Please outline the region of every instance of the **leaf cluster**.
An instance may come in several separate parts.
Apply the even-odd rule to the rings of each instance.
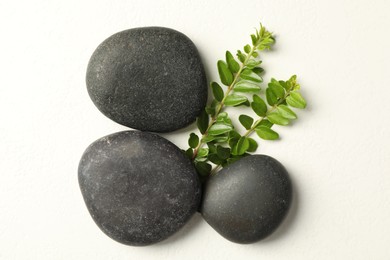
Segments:
[[[275,140],[279,138],[279,134],[271,128],[275,125],[285,126],[298,117],[291,108],[298,108],[302,109],[306,107],[306,102],[299,91],[300,86],[297,82],[295,74],[286,81],[271,79],[265,91],[261,93],[261,86],[263,82],[262,74],[265,72],[261,66],[262,62],[259,58],[260,52],[270,49],[274,42],[272,34],[261,25],[259,30],[251,36],[252,44],[245,45],[242,50],[238,50],[235,58],[230,51],[226,51],[225,60],[218,60],[217,66],[221,84],[212,81],[210,85],[214,98],[197,119],[197,125],[202,136],[191,133],[188,141],[189,147],[184,153],[193,161],[199,174],[202,179],[208,178],[212,170],[212,164],[224,167],[257,150],[258,144],[255,139],[248,137],[254,131],[263,140]],[[228,114],[222,110],[224,106],[249,106],[259,118],[255,119],[245,114],[239,115],[239,121],[246,131],[243,135],[233,124]]]

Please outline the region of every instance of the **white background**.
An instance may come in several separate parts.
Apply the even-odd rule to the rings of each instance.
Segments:
[[[0,259],[390,259],[390,101],[390,31],[390,2],[386,0],[368,1],[304,1],[226,1],[145,1],[2,1],[0,8]],[[126,128],[107,119],[95,107],[88,96],[85,84],[85,73],[89,57],[100,42],[112,34],[128,28],[154,25],[172,27],[188,35],[197,46],[204,61],[209,79],[217,80],[216,61],[223,58],[226,50],[234,51],[251,41],[249,36],[260,21],[277,35],[277,43],[273,51],[263,56],[266,81],[273,77],[286,80],[291,74],[297,74],[302,86],[302,92],[308,101],[308,110],[298,111],[299,120],[289,127],[274,127],[280,132],[282,139],[276,142],[262,141],[258,152],[273,156],[283,163],[289,171],[295,188],[295,199],[287,219],[275,233],[264,241],[249,245],[234,244],[221,237],[197,215],[179,232],[164,242],[151,246],[140,248],[125,246],[115,242],[102,233],[91,219],[82,199],[77,180],[77,170],[79,159],[85,148],[95,139]],[[185,149],[188,134],[196,128],[192,126],[163,136]]]

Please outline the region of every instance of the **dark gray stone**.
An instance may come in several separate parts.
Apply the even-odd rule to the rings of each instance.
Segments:
[[[207,99],[207,82],[203,65],[201,59],[195,46],[189,38],[180,32],[168,28],[156,27],[145,27],[126,30],[113,35],[100,44],[93,54],[88,65],[86,81],[89,94],[93,102],[103,114],[118,123],[138,130],[157,132],[169,132],[183,127],[193,122],[205,106]]]
[[[129,245],[140,246],[147,245],[158,242],[170,236],[183,226],[197,210],[199,206],[201,193],[200,186],[196,171],[191,163],[175,145],[163,138],[151,133],[132,131],[126,131],[109,135],[97,140],[88,147],[81,158],[78,173],[79,184],[87,207],[92,217],[101,230],[116,241]]]
[[[273,232],[279,225],[287,214],[292,198],[292,186],[287,171],[278,161],[271,157],[263,155],[252,155],[243,158],[229,166],[225,168],[209,179],[203,191],[203,198],[201,208],[201,212],[204,218],[217,232],[230,241],[243,244],[252,243],[264,238]]]

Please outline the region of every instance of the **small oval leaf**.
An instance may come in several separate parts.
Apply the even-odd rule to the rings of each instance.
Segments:
[[[221,102],[224,97],[224,93],[221,87],[218,83],[214,82],[212,82],[211,85],[212,90],[214,98],[218,101]]]
[[[261,98],[257,95],[253,95],[253,100],[252,105],[251,103],[252,108],[257,115],[263,117],[266,115],[267,110],[267,106],[263,99]]]
[[[214,136],[229,132],[229,131],[233,130],[233,127],[230,125],[222,123],[214,123],[210,128],[208,132],[208,134]]]
[[[244,50],[246,53],[250,53],[251,49],[251,46],[248,44],[244,46]]]
[[[206,131],[208,127],[209,122],[209,118],[208,113],[204,110],[202,110],[202,111],[197,119],[197,126],[201,133],[204,134]]]
[[[236,106],[241,104],[247,101],[247,97],[240,95],[234,94],[230,94],[232,95],[227,96],[224,102],[225,105],[228,106]]]
[[[253,69],[262,63],[261,60],[250,59],[247,63],[246,66],[247,68],[252,70]]]
[[[267,127],[263,126],[259,126],[261,127],[256,128],[256,132],[259,137],[265,140],[275,140],[279,138],[279,134],[271,129]]]
[[[208,157],[209,161],[210,161],[215,164],[218,165],[222,164],[224,161],[224,160],[220,158],[217,154],[209,154]]]
[[[209,164],[205,162],[196,162],[195,165],[195,167],[199,175],[203,176],[207,176],[209,175],[212,168],[213,167]]]
[[[288,119],[296,119],[297,117],[297,116],[290,108],[285,105],[280,105],[277,107],[277,111],[284,117]]]
[[[265,119],[263,119],[257,124],[256,129],[261,126],[264,126],[270,128],[273,126],[273,122],[272,124],[269,120]]]
[[[277,98],[283,98],[285,94],[285,91],[283,87],[278,83],[269,83],[268,86],[269,89],[274,93]]]
[[[230,156],[230,151],[232,151],[228,148],[226,148],[224,147],[219,145],[216,150],[217,154],[220,159],[225,160],[229,158]]]
[[[289,105],[296,108],[304,109],[306,106],[306,102],[299,92],[298,92],[295,91],[290,93],[290,97],[289,95],[286,100],[288,105]]]
[[[240,115],[239,118],[240,123],[245,127],[245,129],[249,130],[252,126],[254,119],[252,117],[245,115]]]
[[[257,142],[253,139],[252,138],[248,138],[249,143],[249,147],[247,151],[248,152],[255,152],[257,150],[258,146]]]
[[[190,160],[194,159],[192,158],[193,156],[193,149],[192,148],[188,148],[185,152],[185,154]]]
[[[191,133],[189,138],[188,143],[191,148],[196,148],[198,146],[199,142],[199,138],[195,133]]]
[[[249,148],[249,141],[247,137],[242,136],[238,141],[236,145],[234,147],[232,151],[232,154],[235,155],[241,155],[245,153]]]
[[[275,105],[278,101],[277,97],[274,93],[270,88],[267,88],[266,91],[266,98],[269,105],[271,106]]]
[[[241,72],[240,77],[243,79],[255,82],[261,82],[263,81],[261,77],[257,74],[251,70],[249,69],[245,69]]]
[[[272,113],[267,116],[267,117],[270,122],[278,125],[282,125],[284,126],[289,124],[289,120],[281,115],[277,113]]]
[[[206,157],[208,154],[209,150],[206,148],[200,148],[198,152],[197,157]]]
[[[228,69],[229,68],[231,72],[236,73],[239,71],[240,67],[239,63],[235,60],[232,54],[228,51],[226,53],[226,60],[228,65]]]
[[[231,85],[231,84],[233,81],[233,75],[231,71],[229,70],[228,66],[224,61],[220,60],[219,60],[217,64],[219,75],[222,83],[227,86]]]
[[[260,86],[257,85],[249,81],[241,80],[234,86],[234,91],[238,92],[251,93],[258,93],[260,90]]]
[[[247,57],[247,56],[240,51],[239,49],[237,52],[237,56],[239,60],[243,63],[244,63]]]

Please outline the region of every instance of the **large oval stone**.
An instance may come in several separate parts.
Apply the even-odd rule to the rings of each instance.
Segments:
[[[287,171],[278,161],[271,157],[263,155],[252,155],[243,158],[222,170],[208,180],[203,192],[203,199],[201,207],[201,212],[204,218],[217,232],[230,241],[243,244],[252,243],[264,238],[272,233],[279,225],[287,214],[292,198],[292,186]]]
[[[200,186],[196,171],[191,163],[175,145],[163,138],[151,133],[132,131],[126,131],[109,135],[97,140],[88,147],[81,158],[78,171],[79,184],[87,207],[92,217],[101,230],[116,241],[129,245],[140,246],[147,245],[158,242],[170,236],[183,226],[197,210],[199,206],[201,193]]]
[[[114,34],[99,45],[91,57],[87,70],[86,80],[88,92],[93,102],[102,113],[119,124],[144,131],[159,132],[169,132],[183,127],[193,122],[205,106],[207,98],[207,82],[203,65],[194,43],[185,35],[172,29],[159,27],[145,27],[127,30]]]

